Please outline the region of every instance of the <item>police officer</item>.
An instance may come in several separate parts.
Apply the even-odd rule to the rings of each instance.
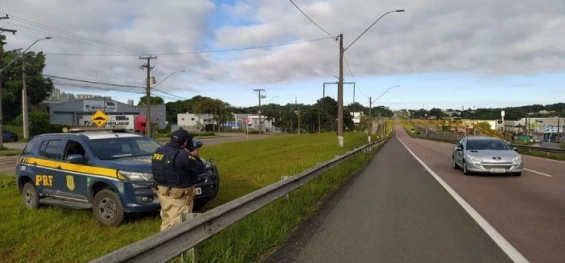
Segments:
[[[195,193],[194,184],[198,174],[204,169],[202,163],[197,160],[199,148],[203,143],[195,143],[192,135],[185,130],[177,130],[172,135],[169,143],[156,149],[152,159],[153,177],[157,184],[157,188],[155,191],[159,199],[161,206],[160,214],[162,219],[160,230],[163,231],[182,222],[184,217],[191,215]]]

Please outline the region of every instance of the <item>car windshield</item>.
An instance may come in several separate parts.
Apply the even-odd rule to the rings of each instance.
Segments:
[[[154,153],[155,149],[162,146],[153,140],[145,137],[130,137],[128,138],[118,138],[96,139],[90,140],[91,149],[98,159],[103,160],[109,160],[127,157],[131,157],[148,156]]]
[[[465,150],[512,150],[505,142],[498,140],[490,140],[484,139],[486,140],[469,140],[467,143],[467,149]]]

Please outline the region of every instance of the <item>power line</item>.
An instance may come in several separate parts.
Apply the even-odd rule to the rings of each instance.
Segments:
[[[192,51],[187,52],[165,53],[150,53],[153,55],[161,56],[184,55],[191,55],[211,53],[231,52],[258,49],[277,47],[297,44],[324,40],[336,38],[333,36],[330,37],[319,38],[313,39],[296,41],[276,44],[255,46],[227,49],[212,50]],[[57,56],[138,56],[141,54],[128,54],[106,53],[47,53],[44,55]]]
[[[330,36],[330,37],[335,39],[336,36],[334,36],[324,29],[314,21],[304,12],[295,4],[293,0],[290,0],[290,1],[301,13],[315,25],[320,29]]]
[[[349,64],[347,59],[344,54],[344,59],[345,61],[351,76],[353,79],[353,80],[356,84],[356,86],[360,93],[367,98],[367,97],[362,91],[359,86],[359,85],[355,79],[355,78]]]
[[[62,34],[68,36],[68,37],[64,37],[65,36],[58,35],[58,37],[87,44],[96,45],[122,52],[126,52],[131,53],[132,49],[120,46],[110,43],[102,41],[98,39],[86,37],[78,34],[63,30],[43,24],[26,19],[12,15],[11,17],[15,20],[22,23],[32,26],[42,28],[40,29],[50,31],[47,33],[54,34],[52,33]],[[83,41],[89,41],[94,43],[85,42]],[[68,38],[69,36],[76,39]],[[48,32],[43,31],[44,34]],[[24,27],[26,26],[18,25]]]
[[[132,88],[146,88],[142,86],[139,86],[125,85],[119,84],[107,83],[91,81],[76,79],[63,77],[51,75],[43,74],[45,76],[51,78],[62,79],[67,80],[80,82],[87,83],[104,85],[111,86],[119,87]]]

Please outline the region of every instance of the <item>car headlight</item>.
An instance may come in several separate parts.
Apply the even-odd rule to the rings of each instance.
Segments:
[[[511,162],[516,163],[520,163],[522,161],[521,156],[517,156],[511,160],[513,161]]]
[[[482,162],[482,159],[474,156],[468,156],[468,159],[472,162]]]
[[[151,173],[134,172],[130,171],[118,171],[118,175],[122,177],[129,181],[152,181],[153,179],[153,174]]]

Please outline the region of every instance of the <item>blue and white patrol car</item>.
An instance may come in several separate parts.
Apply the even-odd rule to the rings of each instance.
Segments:
[[[155,211],[161,208],[153,189],[154,183],[151,168],[151,157],[157,147],[162,146],[153,139],[119,130],[103,130],[72,129],[64,133],[44,134],[35,136],[25,147],[19,159],[16,167],[17,185],[26,207],[35,209],[41,204],[56,205],[79,209],[92,209],[96,220],[103,225],[116,226],[122,222],[127,213]],[[197,194],[195,198],[194,208],[199,209],[216,197],[219,187],[219,177],[217,169],[213,163],[201,160],[209,169],[198,177],[198,182],[195,186]]]

